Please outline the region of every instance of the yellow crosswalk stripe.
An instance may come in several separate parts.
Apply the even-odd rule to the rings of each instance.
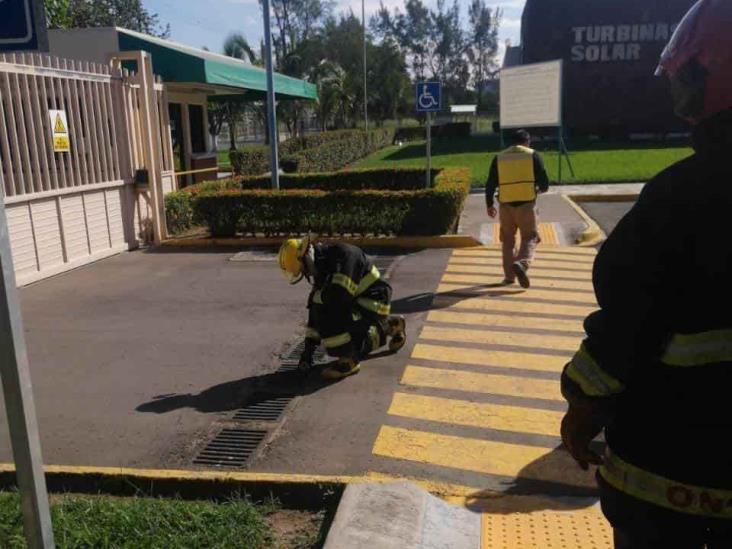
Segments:
[[[474,472],[591,487],[596,487],[592,473],[580,471],[566,451],[558,450],[446,435],[386,426],[382,426],[374,446],[373,453],[380,456]]]
[[[534,261],[549,261],[565,268],[573,268],[575,267],[584,269],[591,268],[594,264],[595,257],[571,256],[544,255],[546,256],[536,256]],[[496,261],[502,261],[502,254],[500,253],[488,254],[478,253],[472,256],[451,256],[449,262],[453,264],[464,264],[483,265],[492,263]]]
[[[569,320],[546,317],[532,317],[524,316],[444,311],[446,310],[433,310],[428,313],[427,321],[478,326],[493,326],[509,328],[520,328],[543,329],[555,331],[583,333],[583,322],[578,320]]]
[[[584,264],[555,261],[544,259],[538,259],[531,263],[531,269],[546,268],[565,270],[569,272],[576,272],[582,275],[588,274],[591,275],[594,264],[589,262]],[[464,258],[452,258],[449,262],[450,265],[464,265],[468,264],[473,265],[498,266],[502,266],[502,259],[499,257],[484,257],[480,258],[472,258],[468,261]]]
[[[458,342],[503,345],[521,347],[531,349],[544,349],[570,351],[576,351],[582,341],[581,337],[550,335],[544,335],[516,332],[506,332],[487,330],[475,330],[460,328],[447,328],[431,326],[425,326],[422,331],[421,338],[444,342]]]
[[[569,305],[549,303],[537,303],[513,299],[509,300],[489,299],[474,297],[467,298],[458,296],[437,295],[433,305],[451,310],[458,309],[471,309],[485,311],[492,311],[547,314],[579,316],[583,318],[597,308],[578,305]]]
[[[553,372],[560,372],[571,357],[572,353],[561,356],[509,351],[501,351],[472,348],[452,347],[422,343],[416,343],[411,358],[423,359],[442,362],[506,368]]]
[[[396,393],[388,411],[390,415],[457,425],[552,436],[559,436],[559,428],[563,416],[563,412],[531,409],[485,403],[475,403],[467,401],[402,393]]]
[[[426,388],[458,391],[546,400],[563,401],[558,381],[517,377],[508,375],[501,375],[432,368],[409,365],[406,369],[401,381],[403,385]]]
[[[492,294],[503,299],[514,299],[519,301],[528,299],[532,300],[536,299],[573,302],[596,305],[596,299],[593,293],[585,292],[574,292],[563,289],[535,289],[523,290],[516,286],[513,288],[508,287],[500,289],[493,288],[489,289],[478,290],[478,295],[485,295],[489,296]],[[437,289],[437,293],[443,293],[456,291],[453,284],[440,284]]]
[[[553,254],[557,255],[578,256],[584,257],[589,256],[593,257],[597,254],[596,250],[592,248],[574,247],[568,247],[562,246],[553,248],[551,247],[542,247],[541,244],[537,250],[537,255]],[[479,253],[490,254],[501,253],[501,248],[499,244],[492,246],[485,246],[479,247],[461,248],[453,250],[453,255],[467,255]]]
[[[534,279],[542,280],[546,278],[551,278],[575,280],[582,282],[589,282],[592,276],[588,273],[582,273],[571,271],[565,271],[553,269],[532,269],[529,270],[529,276],[533,282]],[[447,272],[475,273],[487,276],[492,276],[496,277],[495,282],[500,282],[504,277],[503,269],[499,265],[490,266],[452,265],[447,265]]]
[[[442,282],[453,284],[459,283],[467,286],[488,285],[495,285],[500,283],[503,279],[503,273],[491,276],[483,273],[490,272],[483,268],[479,268],[475,269],[471,266],[459,266],[459,268],[452,266],[448,266],[447,271],[442,277]],[[590,281],[585,282],[578,280],[570,280],[546,278],[538,278],[534,277],[531,282],[531,287],[544,290],[558,288],[556,289],[570,290],[581,292],[595,293],[594,287]],[[492,286],[493,290],[503,288],[503,286]]]
[[[456,273],[450,272],[454,269],[450,269],[443,275],[442,282],[454,284],[456,283],[463,284],[467,286],[488,285],[497,284],[502,280],[495,276],[483,276],[484,269],[476,270],[474,274],[459,274],[461,269],[455,269]],[[564,289],[578,291],[583,291],[594,295],[594,289],[591,282],[582,282],[571,280],[557,280],[544,279],[540,280],[532,280],[532,288],[537,289]],[[485,288],[486,290],[493,289],[501,289],[494,286],[490,288]],[[510,286],[502,289],[510,289]]]

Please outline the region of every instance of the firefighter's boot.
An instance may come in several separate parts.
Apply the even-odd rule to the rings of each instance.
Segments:
[[[387,331],[386,333],[389,338],[388,349],[392,352],[397,352],[406,344],[406,321],[404,317],[399,315],[400,316],[391,316],[387,321]]]
[[[349,357],[344,357],[339,359],[331,365],[324,369],[321,373],[322,378],[328,380],[337,380],[356,374],[360,371],[360,363],[355,358]]]
[[[316,342],[310,339],[305,339],[304,348],[298,363],[298,371],[302,374],[306,375],[313,369],[314,361],[314,354],[317,347]]]

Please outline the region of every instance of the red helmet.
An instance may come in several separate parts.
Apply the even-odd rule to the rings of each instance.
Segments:
[[[672,88],[677,114],[693,122],[697,122],[732,107],[732,0],[698,0],[683,18],[662,54],[656,75],[667,73],[671,80]]]

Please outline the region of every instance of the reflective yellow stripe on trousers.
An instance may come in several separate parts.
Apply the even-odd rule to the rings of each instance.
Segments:
[[[388,316],[390,313],[390,305],[388,304],[367,298],[357,298],[357,304],[364,308],[377,314],[383,316]]]
[[[732,362],[732,329],[721,329],[693,334],[677,334],[672,337],[662,357],[662,362],[670,366],[685,367],[700,366],[723,362]]]
[[[727,490],[691,485],[672,480],[641,469],[624,461],[614,454],[607,448],[603,464],[600,468],[600,473],[603,479],[616,489],[637,498],[668,509],[689,514],[723,518],[727,519],[732,518],[732,490]]]
[[[322,339],[322,341],[325,347],[330,349],[338,347],[346,344],[351,342],[351,335],[347,332],[334,336]]]

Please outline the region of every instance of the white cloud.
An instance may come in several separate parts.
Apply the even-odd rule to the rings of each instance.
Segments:
[[[521,26],[521,18],[504,18],[501,22],[500,27],[503,29],[519,29]]]

